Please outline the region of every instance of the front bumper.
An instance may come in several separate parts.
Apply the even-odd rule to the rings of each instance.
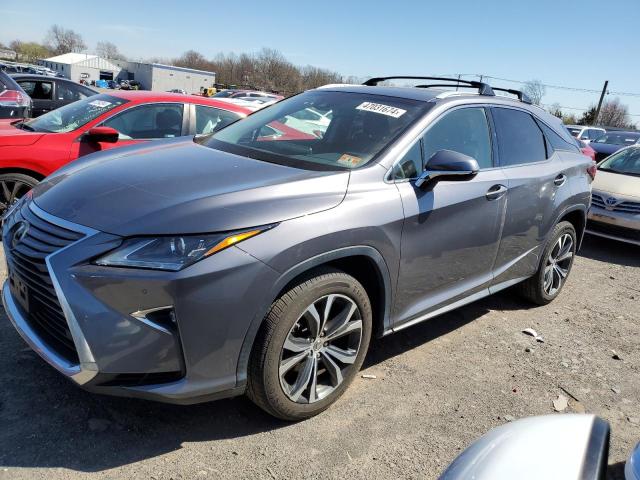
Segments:
[[[640,245],[640,214],[635,214],[603,208],[593,203],[588,214],[588,220],[586,229],[586,233],[631,244]]]
[[[89,229],[51,216],[31,202],[22,206],[5,220],[3,238],[10,277],[5,283],[2,294],[6,312],[17,331],[40,356],[69,379],[87,390],[115,395],[138,397],[174,403],[194,403],[243,393],[244,386],[238,379],[237,368],[241,347],[251,322],[264,302],[262,285],[275,280],[276,272],[241,250],[232,247],[179,272],[169,272],[96,266],[90,261],[121,243],[118,237]],[[46,256],[46,271],[49,275],[77,356],[65,353],[56,340],[60,327],[51,336],[46,333],[47,324],[41,321],[39,291],[40,287],[20,263],[20,246],[11,245],[17,223],[30,220],[40,226],[41,221],[83,234],[80,239]],[[15,278],[33,295],[33,302],[17,298],[21,291],[15,287]],[[148,312],[167,312],[164,323]]]

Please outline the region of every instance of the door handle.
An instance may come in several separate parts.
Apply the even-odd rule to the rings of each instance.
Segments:
[[[486,196],[487,200],[495,200],[501,198],[507,192],[508,188],[505,186],[500,184],[497,184],[493,186],[487,191]]]
[[[554,180],[554,184],[557,186],[561,186],[565,184],[567,179],[567,176],[563,174],[559,174]]]

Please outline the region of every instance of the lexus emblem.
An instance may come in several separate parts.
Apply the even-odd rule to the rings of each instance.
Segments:
[[[27,234],[29,229],[29,223],[25,221],[18,222],[13,234],[11,241],[11,246],[13,250],[16,246],[16,245],[22,241]]]

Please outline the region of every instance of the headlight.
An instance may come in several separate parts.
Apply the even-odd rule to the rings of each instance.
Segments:
[[[111,266],[132,267],[165,270],[178,271],[200,260],[272,228],[271,226],[257,229],[214,235],[192,235],[164,237],[131,238],[126,240],[115,250],[101,257],[94,262],[98,265]]]

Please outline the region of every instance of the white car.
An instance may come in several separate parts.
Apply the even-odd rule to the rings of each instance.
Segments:
[[[324,134],[332,119],[332,111],[324,112],[324,113],[311,108],[307,108],[291,115],[287,115],[281,122],[300,131],[318,136],[318,133]]]
[[[596,127],[577,125],[566,125],[567,130],[568,129],[572,136],[587,143],[598,138],[606,133],[606,130],[602,128]]]

